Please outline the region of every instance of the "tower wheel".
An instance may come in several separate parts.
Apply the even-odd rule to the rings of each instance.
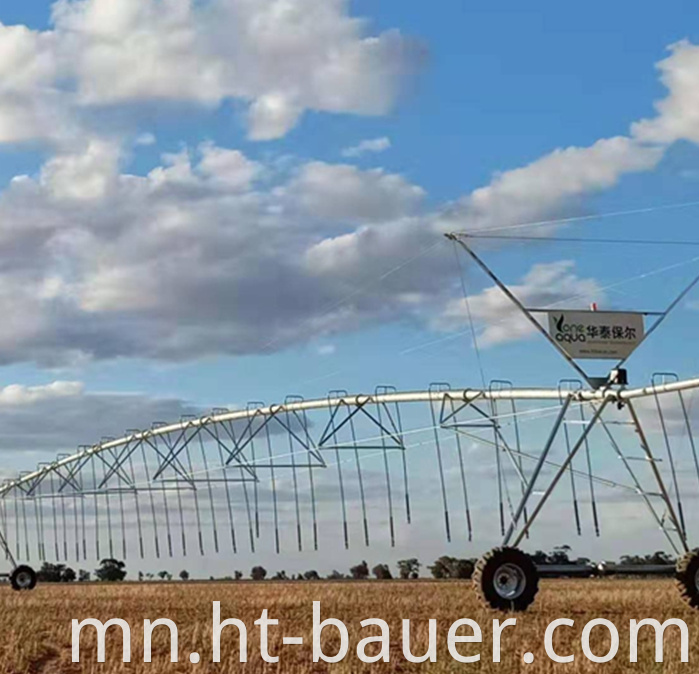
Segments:
[[[533,561],[527,554],[515,548],[503,547],[492,550],[479,560],[474,571],[473,580],[476,592],[482,604],[493,609],[507,611],[525,611],[534,601],[539,589],[539,574]]]
[[[678,561],[676,569],[675,581],[681,597],[691,608],[699,610],[699,550],[695,550],[688,553]]]
[[[10,576],[10,580],[12,587],[15,591],[32,590],[34,589],[37,583],[37,574],[31,567],[22,565],[15,568]]]

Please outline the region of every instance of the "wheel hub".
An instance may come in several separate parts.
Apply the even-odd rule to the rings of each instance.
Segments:
[[[523,570],[518,566],[514,564],[505,564],[498,568],[494,575],[495,589],[499,596],[504,599],[512,601],[520,597],[523,593],[526,587],[526,577]],[[697,580],[699,583],[699,573]]]
[[[15,579],[18,586],[22,588],[27,588],[31,586],[32,582],[32,577],[30,573],[26,572],[21,572],[17,574]]]

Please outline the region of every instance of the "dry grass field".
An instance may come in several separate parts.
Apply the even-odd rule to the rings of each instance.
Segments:
[[[495,615],[478,607],[469,583],[450,582],[284,583],[206,583],[40,586],[32,593],[16,593],[6,588],[0,589],[0,671],[9,673],[148,672],[159,674],[178,672],[319,672],[334,671],[339,673],[380,672],[524,672],[641,672],[645,674],[695,671],[695,665],[680,664],[679,631],[672,629],[667,634],[665,664],[655,664],[652,629],[640,639],[638,665],[629,664],[628,627],[631,618],[684,619],[690,628],[690,663],[699,662],[699,614],[683,607],[670,580],[590,580],[586,581],[546,581],[532,611],[518,615],[518,625],[503,635],[503,662],[492,664],[491,625]],[[126,619],[132,627],[132,663],[121,664],[121,641],[118,628],[108,637],[107,664],[96,664],[94,629],[86,628],[80,665],[71,662],[71,618]],[[350,652],[344,662],[333,665],[311,662],[312,601],[322,602],[322,618],[333,617],[344,621],[350,632]],[[616,623],[622,639],[618,657],[610,664],[595,664],[583,659],[579,638],[586,621],[601,617]],[[374,634],[376,628],[360,628],[359,621],[368,618],[384,618],[391,626],[391,662],[372,665],[362,663],[355,657],[358,640]],[[222,618],[243,619],[249,629],[248,664],[239,664],[237,630],[228,627],[223,633],[221,664],[211,664],[212,601],[221,601]],[[479,664],[459,664],[450,658],[445,641],[450,624],[461,617],[475,619],[483,628],[483,644],[460,644],[463,655],[483,654]],[[428,617],[438,620],[438,658],[436,663],[412,664],[404,660],[401,650],[401,621],[404,617],[413,620],[413,652],[419,656],[426,651]],[[154,632],[153,664],[143,664],[142,627],[144,618],[153,619],[168,617],[179,625],[179,664],[169,663],[169,631],[162,627]],[[560,629],[555,644],[559,654],[576,654],[575,665],[554,664],[545,657],[542,640],[548,622],[565,617],[576,621],[575,627]],[[253,624],[265,607],[280,621],[280,628],[271,628],[270,652],[282,656],[279,665],[264,664],[259,657],[258,629]],[[604,630],[594,631],[592,641],[594,651],[602,655],[609,649]],[[281,646],[281,635],[304,637],[304,646]],[[324,635],[325,651],[332,654],[338,641],[331,629]],[[536,656],[533,664],[525,665],[521,657],[529,650]],[[189,653],[201,653],[201,664],[190,664]]]

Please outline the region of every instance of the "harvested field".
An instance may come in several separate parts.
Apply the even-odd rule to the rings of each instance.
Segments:
[[[282,671],[288,674],[296,672],[417,672],[550,672],[567,670],[578,672],[686,672],[689,666],[681,664],[679,629],[669,628],[665,643],[665,664],[656,664],[653,630],[640,633],[638,665],[629,664],[629,620],[682,618],[690,630],[690,662],[699,662],[699,615],[684,607],[669,580],[581,580],[572,581],[545,581],[536,605],[529,613],[517,615],[517,626],[503,632],[501,664],[492,663],[492,619],[499,616],[479,607],[468,583],[451,582],[281,583],[203,583],[41,586],[31,593],[15,593],[8,589],[0,590],[0,618],[3,636],[0,664],[0,672],[105,672],[185,672]],[[312,663],[312,601],[321,601],[323,619],[331,617],[341,619],[349,629],[349,654],[341,664]],[[131,625],[132,663],[122,664],[122,642],[118,628],[109,628],[106,664],[97,664],[95,630],[85,627],[80,665],[71,662],[71,618],[124,619]],[[598,617],[612,621],[620,631],[620,648],[617,656],[610,664],[596,664],[584,659],[579,641],[585,623]],[[379,633],[376,627],[360,628],[360,619],[383,618],[390,625],[391,663],[363,664],[356,656],[358,640]],[[240,665],[237,629],[231,626],[223,631],[220,664],[211,663],[212,602],[221,601],[221,619],[238,618],[248,627],[248,664]],[[473,618],[483,629],[483,644],[460,643],[457,650],[463,655],[482,654],[481,663],[461,664],[451,658],[446,645],[449,626],[459,618]],[[152,664],[143,663],[143,619],[171,618],[179,628],[179,664],[170,664],[169,630],[161,626],[154,631]],[[412,653],[422,655],[427,651],[428,619],[437,619],[437,662],[417,664],[407,662],[402,654],[401,619],[412,619]],[[553,644],[560,655],[576,654],[574,665],[555,664],[547,658],[542,644],[547,624],[558,618],[572,618],[576,627],[559,629]],[[280,656],[280,664],[265,664],[260,657],[258,628],[253,625],[265,607],[281,626],[270,628],[270,654]],[[594,653],[604,655],[609,649],[609,634],[603,627],[592,631],[591,646]],[[323,633],[324,651],[331,656],[337,652],[339,641],[335,628]],[[282,636],[304,637],[304,646],[281,645]],[[522,661],[524,653],[533,652],[536,661],[529,666]],[[201,664],[190,664],[189,653],[201,653]]]

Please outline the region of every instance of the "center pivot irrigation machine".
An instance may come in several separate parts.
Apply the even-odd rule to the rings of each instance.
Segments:
[[[401,392],[383,386],[370,395],[352,395],[339,390],[318,401],[289,397],[280,405],[251,404],[239,410],[218,409],[200,418],[186,417],[175,423],[155,423],[149,430],[134,430],[58,458],[0,486],[0,545],[13,569],[10,579],[15,589],[33,589],[37,580],[30,559],[64,561],[136,556],[151,559],[191,554],[228,554],[267,546],[278,553],[284,545],[315,550],[329,533],[348,549],[353,542],[369,546],[379,528],[393,546],[404,525],[416,520],[410,488],[440,501],[439,511],[429,516],[442,520],[447,539],[470,542],[478,532],[477,514],[488,513],[497,521],[503,544],[480,559],[474,574],[474,585],[482,601],[495,609],[524,610],[536,599],[539,573],[531,558],[519,549],[547,506],[563,495],[579,535],[588,516],[596,537],[602,531],[603,492],[612,494],[611,507],[639,503],[678,556],[677,581],[683,599],[699,609],[699,553],[690,549],[684,502],[699,486],[699,460],[692,427],[692,391],[699,388],[699,379],[683,381],[671,374],[656,375],[646,388],[629,388],[624,363],[699,282],[697,277],[663,313],[549,310],[525,307],[472,249],[469,235],[453,234],[448,237],[471,257],[543,336],[576,371],[579,379],[564,380],[551,389],[516,389],[510,382],[496,381],[480,389],[456,389],[440,383],[418,392]],[[611,374],[601,379],[588,376],[578,362],[585,359],[615,359]],[[473,507],[478,498],[497,498],[497,506],[489,510]]]

